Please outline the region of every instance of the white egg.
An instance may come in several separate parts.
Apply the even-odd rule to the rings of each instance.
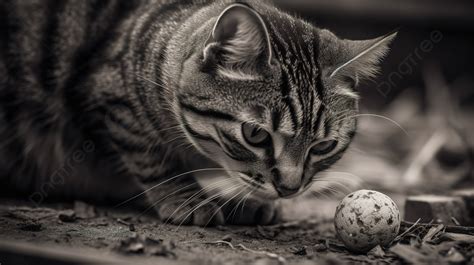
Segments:
[[[334,221],[337,234],[349,250],[357,252],[366,252],[378,245],[385,246],[392,242],[398,234],[400,226],[400,213],[396,205],[391,198],[377,191],[365,190],[359,190],[348,195],[341,201],[336,210]]]

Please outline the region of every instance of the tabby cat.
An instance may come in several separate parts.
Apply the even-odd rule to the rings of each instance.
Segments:
[[[304,192],[318,175],[341,157],[355,135],[358,98],[355,88],[360,80],[373,77],[395,34],[364,41],[342,40],[332,33],[279,10],[266,1],[203,1],[35,0],[3,0],[0,4],[0,179],[3,189],[28,198],[37,204],[52,198],[115,201],[146,196],[149,207],[155,209],[161,219],[172,223],[201,225],[231,223],[248,224],[266,224],[274,221],[278,213],[273,206],[275,199],[295,196]]]

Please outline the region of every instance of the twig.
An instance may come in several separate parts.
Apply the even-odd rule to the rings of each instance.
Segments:
[[[130,223],[122,219],[118,218],[115,220],[120,224],[127,226],[130,226]]]
[[[203,244],[222,244],[226,245],[232,249],[237,249],[237,247],[241,248],[243,250],[254,254],[267,256],[267,257],[278,260],[278,262],[282,263],[286,263],[286,259],[278,254],[266,251],[264,251],[254,250],[247,247],[242,244],[239,244],[235,246],[231,243],[227,241],[219,240],[217,241],[206,242],[190,241],[184,242],[184,244],[196,243]]]
[[[228,246],[232,249],[236,249],[235,248],[230,242],[221,240],[217,240],[219,241],[209,242],[202,242],[205,244],[224,244]]]
[[[401,234],[396,237],[393,241],[393,242],[397,242],[401,240],[402,238],[403,240],[403,237],[416,228],[417,224],[421,221],[421,218],[419,218],[416,222]]]
[[[474,227],[463,226],[445,225],[445,232],[454,233],[459,233],[471,235],[474,235]],[[415,223],[404,221],[403,221],[401,225],[404,226],[410,226],[410,228],[409,229],[414,226],[430,228],[438,225],[440,224],[436,224],[418,223],[420,222]]]
[[[244,250],[255,254],[266,255],[267,257],[276,259],[281,263],[285,263],[286,261],[287,260],[283,257],[277,254],[266,251],[258,251],[250,249],[241,244],[236,245]]]

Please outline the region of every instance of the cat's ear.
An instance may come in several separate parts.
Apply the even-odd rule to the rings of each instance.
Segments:
[[[348,40],[343,40],[344,57],[343,55],[344,61],[339,62],[332,71],[329,78],[336,78],[351,79],[356,86],[360,80],[374,78],[379,71],[379,65],[381,61],[387,54],[389,50],[389,44],[393,41],[398,32],[394,32],[381,37],[369,40],[356,41]]]
[[[206,43],[203,53],[204,60],[203,64],[204,69],[211,69],[222,76],[234,79],[250,80],[259,79],[263,68],[271,64],[272,58],[272,52],[267,28],[261,16],[249,6],[242,4],[233,4],[227,8],[220,14]]]

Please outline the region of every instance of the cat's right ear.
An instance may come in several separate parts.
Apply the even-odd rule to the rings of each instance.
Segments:
[[[205,71],[213,71],[214,73],[227,78],[243,80],[253,80],[261,78],[263,68],[272,64],[272,50],[270,44],[270,40],[267,28],[261,16],[249,6],[242,4],[233,4],[225,9],[218,18],[206,43],[203,53],[203,65],[202,69]]]

